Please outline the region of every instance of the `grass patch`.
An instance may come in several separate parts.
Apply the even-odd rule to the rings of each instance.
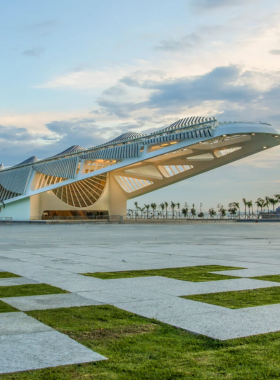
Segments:
[[[212,304],[229,308],[234,309],[252,307],[272,304],[276,304],[280,303],[280,287],[268,287],[270,288],[265,288],[249,290],[235,291],[213,293],[209,294],[204,294],[187,296],[183,296],[180,298],[190,299],[196,301]]]
[[[15,312],[19,311],[19,310],[11,306],[0,300],[0,313]]]
[[[7,380],[79,380],[83,379],[108,380],[136,380],[221,379],[248,379],[252,380],[267,379],[280,379],[280,371],[279,353],[280,347],[280,333],[274,333],[222,342],[205,337],[189,333],[183,330],[152,320],[138,316],[111,306],[94,306],[56,309],[27,312],[27,314],[67,335],[88,347],[107,357],[108,361],[76,365],[63,366],[52,368],[0,375],[0,379]]]
[[[0,278],[8,278],[21,277],[21,276],[8,272],[0,272]]]
[[[209,265],[205,266],[184,267],[174,268],[166,268],[162,269],[142,270],[122,271],[112,272],[105,272],[85,273],[82,275],[94,277],[101,279],[134,278],[133,277],[160,276],[186,281],[196,282],[211,281],[239,278],[240,277],[215,274],[209,272],[230,270],[234,270],[245,269],[243,268],[214,265]]]
[[[43,284],[28,284],[24,285],[8,286],[1,286],[0,289],[0,298],[9,297],[33,296],[37,295],[56,294],[64,293],[68,293],[68,292],[62,289],[47,284],[41,283]]]
[[[280,282],[280,275],[265,275],[267,276],[263,276],[251,277],[254,279],[263,280],[265,281]]]

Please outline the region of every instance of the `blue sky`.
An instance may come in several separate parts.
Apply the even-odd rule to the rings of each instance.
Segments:
[[[1,9],[0,18],[0,162],[7,166],[18,163],[34,154],[40,158],[51,156],[74,144],[88,147],[96,145],[129,130],[146,132],[164,127],[181,118],[194,115],[215,116],[220,120],[263,120],[280,128],[280,109],[279,105],[280,89],[280,5],[278,0],[190,0],[162,1],[154,0],[137,2],[125,1],[66,0],[42,2],[27,0],[0,0]],[[244,197],[255,200],[259,196],[272,195],[280,192],[279,168],[280,148],[275,148],[137,199],[139,203],[170,201],[204,204],[205,209],[222,202],[225,206],[231,201]]]

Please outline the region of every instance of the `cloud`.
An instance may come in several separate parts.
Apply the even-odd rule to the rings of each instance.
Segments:
[[[57,141],[57,137],[52,133],[38,133],[34,134],[30,132],[27,128],[12,126],[6,126],[0,125],[0,161],[6,166],[17,164],[32,155],[36,155],[42,157],[44,153],[45,147]]]
[[[80,145],[86,148],[93,145],[98,145],[106,140],[105,133],[108,130],[104,127],[99,127],[96,123],[95,119],[91,118],[74,118],[69,120],[64,120],[52,121],[46,124],[47,129],[51,132],[59,136],[59,145],[62,146],[62,144],[66,148],[74,144],[76,145]]]
[[[117,85],[112,87],[111,87],[103,91],[103,95],[112,96],[122,96],[127,94],[127,92],[123,85]]]
[[[275,49],[277,50],[270,50],[269,53],[273,55],[280,55],[280,48],[279,50]]]
[[[197,10],[207,10],[221,8],[225,8],[241,6],[255,2],[256,4],[256,0],[192,0],[192,6]]]
[[[177,112],[187,107],[194,107],[201,105],[205,102],[225,102],[242,104],[254,101],[259,97],[260,93],[251,84],[243,84],[241,80],[243,73],[240,67],[232,65],[225,67],[219,67],[203,75],[175,78],[167,78],[155,81],[151,80],[142,80],[133,76],[128,76],[121,79],[120,82],[130,88],[142,88],[150,91],[150,95],[146,101],[136,102],[120,102],[113,99],[108,99],[103,96],[97,101],[103,112],[107,111],[110,114],[114,114],[120,117],[129,117],[132,112],[142,109],[158,109],[160,113],[165,114]]]
[[[179,39],[173,39],[161,40],[158,45],[154,46],[156,50],[171,51],[173,52],[177,51],[193,49],[202,43],[202,38],[196,33],[190,33],[192,34],[188,34],[183,37]]]
[[[37,34],[43,36],[45,36],[49,34],[54,31],[57,27],[59,23],[59,21],[57,20],[48,20],[44,21],[27,25],[26,25],[22,28],[24,32],[29,32]]]
[[[44,49],[39,47],[36,47],[32,48],[33,49],[23,51],[22,54],[29,57],[37,57],[37,58],[41,55],[44,50]]]
[[[56,88],[61,89],[61,88],[84,89],[105,88],[110,86],[123,76],[126,72],[125,68],[115,67],[109,68],[104,69],[103,71],[99,71],[88,69],[74,70],[66,74],[57,77],[45,83],[40,84],[35,86],[35,88]]]
[[[94,119],[88,118],[73,118],[69,120],[62,120],[49,122],[45,126],[46,132],[34,133],[30,133],[27,128],[12,126],[6,126],[0,125],[0,161],[7,165],[12,165],[22,161],[32,155],[35,155],[39,158],[49,157],[62,151],[72,145],[80,145],[86,147],[99,144],[106,141],[106,128],[97,126]]]

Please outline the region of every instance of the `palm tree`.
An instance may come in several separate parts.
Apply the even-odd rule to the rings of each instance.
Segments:
[[[161,203],[160,206],[160,207],[162,210],[162,216],[165,208],[165,203]]]
[[[250,218],[250,210],[253,205],[252,199],[251,201],[249,201],[248,200],[247,205],[249,209],[249,220]]]
[[[233,203],[229,203],[228,207],[229,205],[229,207],[228,211],[232,217],[236,215],[237,209],[238,209],[235,204],[237,202],[231,202]]]
[[[180,203],[177,203],[177,207],[179,212],[179,220],[180,218],[181,214],[180,216],[181,213],[180,208]]]
[[[270,198],[270,204],[274,205],[273,206],[273,214],[275,210],[275,205],[280,201],[276,198]]]
[[[270,199],[267,195],[265,198],[265,206],[267,206],[268,208],[268,212],[269,214],[269,206],[271,202],[270,203]]]
[[[153,219],[155,216],[155,211],[157,207],[157,204],[155,203],[151,203],[151,207],[153,210]]]
[[[228,211],[232,217],[234,217],[237,211],[237,208],[232,206],[232,202],[231,204],[230,202]]]
[[[166,220],[167,218],[167,210],[169,205],[168,202],[164,202],[166,210]]]
[[[171,201],[172,216],[172,219],[174,219],[174,212],[176,205],[177,204]]]
[[[134,203],[136,210],[136,211],[140,209],[138,205],[138,202],[134,202]]]
[[[245,220],[247,216],[246,211],[247,201],[244,197],[242,200],[244,204],[245,208]]]
[[[187,218],[188,210],[187,208],[182,208],[182,213],[185,218]]]
[[[187,202],[185,202],[184,207],[185,208],[187,213],[187,218],[188,216],[188,214],[189,206]]]
[[[193,220],[196,214],[195,204],[192,204],[191,213],[193,217]]]
[[[276,194],[274,195],[276,199],[280,202],[280,194]]]
[[[258,198],[257,202],[259,202],[260,206],[259,206],[261,209],[261,214],[263,210],[263,208],[265,205],[265,200],[261,198]]]
[[[143,214],[143,213],[145,209],[145,207],[141,208],[142,207],[138,207],[139,211],[140,209],[141,215],[141,219]]]
[[[144,205],[147,211],[147,220],[148,218],[150,205],[148,204],[146,205],[145,203]]]
[[[213,218],[216,214],[216,210],[215,212],[214,208],[210,208],[208,211],[210,216],[210,218]]]
[[[257,205],[257,209],[258,219],[259,217],[259,208],[261,209],[261,213],[262,211],[264,200],[261,200],[261,198],[257,198],[259,199],[254,203]]]
[[[239,219],[240,217],[240,206],[239,202],[232,202],[232,207],[234,207],[238,209],[239,215]]]
[[[225,215],[226,217],[226,211],[223,205],[222,204],[218,204],[217,206],[218,210],[220,212],[220,216],[221,220]]]

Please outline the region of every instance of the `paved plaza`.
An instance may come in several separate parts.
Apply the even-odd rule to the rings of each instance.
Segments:
[[[0,226],[0,270],[16,274],[22,277],[0,279],[0,286],[10,286],[45,283],[65,290],[70,293],[20,297],[8,297],[0,299],[20,311],[0,314],[0,373],[11,372],[69,364],[89,362],[108,359],[27,315],[24,311],[108,304],[145,317],[152,318],[197,334],[202,334],[215,339],[224,340],[272,332],[280,331],[280,304],[236,309],[232,309],[181,298],[180,296],[264,288],[280,286],[280,282],[263,281],[251,277],[280,274],[279,246],[280,247],[279,223],[199,223],[183,225],[177,224],[158,225],[154,224],[142,225],[106,224],[41,225],[31,224]],[[220,274],[237,276],[239,278],[218,281],[192,282],[157,276],[112,279],[106,280],[81,275],[81,273],[108,272],[197,266],[200,265],[216,265],[237,267],[245,269],[216,272]]]

